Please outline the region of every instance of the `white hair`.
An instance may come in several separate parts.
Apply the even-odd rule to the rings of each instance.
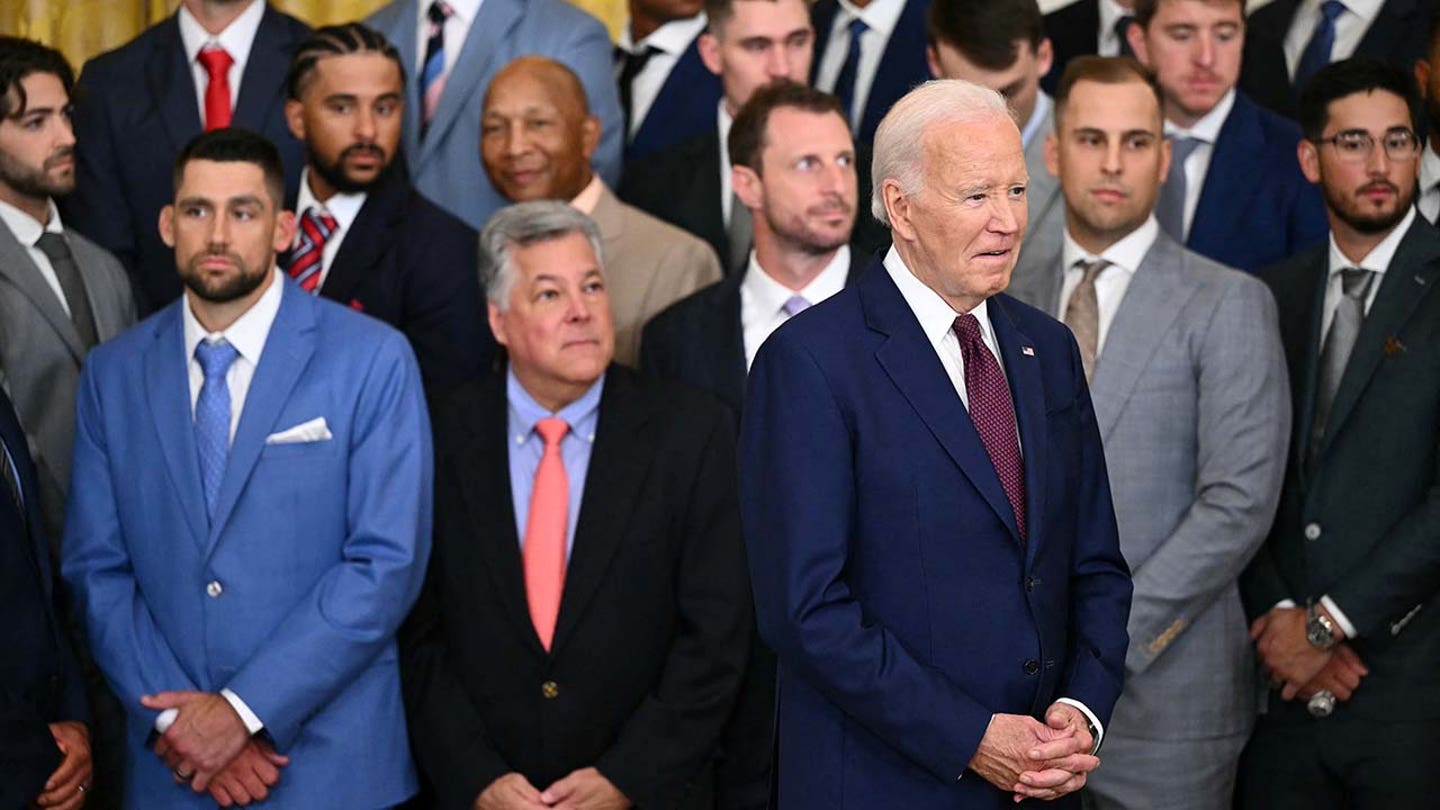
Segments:
[[[510,290],[514,282],[514,268],[511,252],[513,248],[559,239],[572,233],[582,234],[590,244],[603,271],[602,241],[598,227],[592,219],[565,202],[553,200],[543,200],[514,204],[498,210],[486,224],[479,237],[479,277],[487,299],[503,311],[508,309]]]
[[[914,194],[921,187],[923,172],[923,137],[928,130],[940,124],[980,122],[992,119],[1011,121],[1006,101],[1000,93],[977,84],[957,79],[937,79],[920,84],[894,104],[879,124],[873,142],[872,173],[872,213],[881,224],[890,225],[885,207],[883,184],[886,179],[897,180],[904,194]]]

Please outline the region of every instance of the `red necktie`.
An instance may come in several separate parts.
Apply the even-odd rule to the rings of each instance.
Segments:
[[[557,416],[538,420],[534,428],[544,441],[543,455],[536,471],[529,507],[522,553],[527,600],[532,622],[543,646],[548,652],[551,648],[563,590],[566,565],[566,540],[568,521],[568,477],[561,457],[560,441],[569,430],[569,425]]]
[[[232,119],[231,92],[228,77],[228,71],[235,61],[221,46],[203,48],[198,55],[198,60],[207,72],[208,80],[205,95],[205,111],[204,122],[206,131],[229,127]]]
[[[1019,450],[1016,417],[1008,385],[997,361],[983,341],[978,320],[971,314],[957,316],[952,327],[959,340],[963,358],[965,383],[969,403],[969,415],[990,457],[1014,514],[1019,537],[1022,543],[1026,540],[1027,528],[1025,501],[1026,492],[1022,458]]]
[[[296,244],[291,253],[287,271],[299,284],[305,292],[314,294],[319,289],[322,275],[322,261],[325,244],[336,230],[337,222],[329,213],[312,206],[307,208],[300,219],[296,237]]]

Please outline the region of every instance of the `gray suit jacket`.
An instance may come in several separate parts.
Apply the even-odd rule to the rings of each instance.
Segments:
[[[1091,390],[1105,451],[1123,552],[1132,569],[1134,582],[1126,683],[1107,732],[1150,740],[1209,738],[1247,733],[1255,712],[1254,663],[1236,579],[1265,538],[1278,502],[1292,413],[1274,300],[1262,282],[1184,249],[1162,231],[1137,270],[1115,314],[1097,362]],[[1063,273],[1058,247],[1041,266],[1037,258],[1012,280],[1010,293],[1052,314],[1058,314]]]
[[[1024,150],[1024,155],[1029,181],[1026,192],[1030,223],[1053,222],[1057,209],[1060,214],[1060,221],[1063,227],[1063,197],[1058,179],[1048,171],[1045,161],[1045,141],[1054,130],[1054,109],[1052,105],[1041,126]],[[1026,245],[1022,243],[1022,256]],[[1035,230],[1032,224],[1031,233]]]
[[[73,324],[52,288],[46,283],[27,251],[4,224],[0,224],[0,382],[13,402],[36,462],[43,517],[52,542],[58,542],[63,521],[65,496],[69,485],[76,396],[80,367],[85,353]],[[101,342],[130,326],[137,317],[129,278],[117,260],[108,252],[68,228],[64,233],[83,278]]]
[[[591,214],[602,235],[605,273],[615,331],[615,361],[633,368],[638,367],[641,330],[646,322],[674,302],[721,279],[721,271],[715,251],[702,240],[620,201],[606,186]]]

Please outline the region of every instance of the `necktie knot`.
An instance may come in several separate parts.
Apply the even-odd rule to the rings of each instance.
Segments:
[[[49,231],[45,231],[37,241],[35,246],[53,262],[61,258],[67,258],[71,255],[67,244],[61,234]]]
[[[1341,271],[1342,292],[1344,296],[1354,299],[1363,299],[1366,295],[1374,276],[1374,272],[1360,268],[1346,268]]]
[[[1326,21],[1333,24],[1342,13],[1346,10],[1346,6],[1339,0],[1325,0],[1320,7],[1320,11]]]
[[[1172,165],[1176,163],[1183,163],[1204,141],[1196,137],[1185,135],[1177,135],[1170,138],[1172,146]]]
[[[535,425],[535,430],[543,440],[547,450],[553,447],[557,447],[562,439],[570,431],[570,426],[561,417],[547,417],[539,420]]]
[[[203,49],[199,52],[197,59],[205,69],[209,77],[213,80],[220,76],[224,76],[228,70],[234,63],[234,59],[224,48],[217,46],[211,46]]]
[[[952,328],[960,342],[962,347],[972,347],[978,343],[983,343],[978,319],[972,314],[966,313],[955,318]]]
[[[227,341],[223,339],[213,343],[203,340],[196,346],[195,357],[201,366],[206,381],[216,380],[223,377],[239,354],[237,349]]]
[[[811,302],[801,295],[792,295],[782,306],[782,308],[788,316],[793,316],[807,309],[811,306]]]
[[[317,206],[311,206],[306,209],[303,217],[318,229],[323,239],[327,239],[333,234],[338,224],[336,219],[326,210]]]
[[[1076,262],[1075,266],[1082,271],[1081,285],[1088,284],[1093,285],[1099,274],[1112,265],[1111,262],[1102,258],[1098,258],[1093,260],[1087,260],[1081,259]]]
[[[848,26],[850,36],[853,41],[858,41],[861,36],[870,28],[863,19],[857,17],[850,22]]]
[[[427,11],[427,19],[433,25],[438,26],[442,26],[449,17],[453,15],[453,11],[449,5],[443,0],[435,0],[429,7]]]

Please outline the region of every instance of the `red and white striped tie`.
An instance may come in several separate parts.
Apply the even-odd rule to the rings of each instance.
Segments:
[[[325,243],[335,232],[338,223],[329,213],[313,206],[305,211],[300,220],[295,247],[291,254],[288,270],[289,275],[296,280],[305,292],[315,294],[319,289],[322,276],[322,260]]]

